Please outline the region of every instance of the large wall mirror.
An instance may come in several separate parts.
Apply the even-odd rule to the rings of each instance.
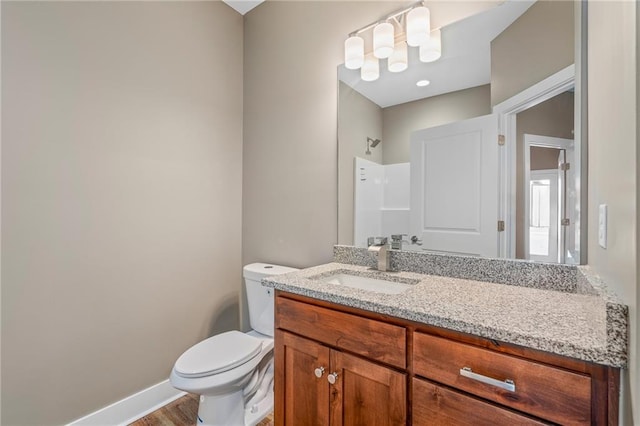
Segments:
[[[374,81],[363,81],[359,70],[338,67],[338,154],[339,164],[338,243],[366,247],[372,237],[402,236],[395,246],[408,250],[523,259],[556,263],[586,263],[586,208],[586,148],[583,128],[586,124],[583,100],[585,71],[581,37],[586,7],[578,2],[558,2],[510,0],[482,2],[455,2],[455,12],[450,9],[452,2],[428,2],[433,28],[440,28],[441,58],[431,63],[420,62],[417,48],[408,49],[408,68],[401,72],[389,72],[386,59],[380,61],[380,77]]]

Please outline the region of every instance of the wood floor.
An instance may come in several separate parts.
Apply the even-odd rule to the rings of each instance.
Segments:
[[[198,395],[188,394],[171,403],[155,411],[131,424],[130,426],[195,426],[196,424],[199,398]],[[274,426],[273,413],[258,424],[258,426]]]

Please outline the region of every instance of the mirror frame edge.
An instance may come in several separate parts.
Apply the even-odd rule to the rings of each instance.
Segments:
[[[578,224],[580,233],[580,257],[579,264],[584,265],[588,264],[588,162],[588,147],[589,143],[588,136],[588,1],[581,0],[574,3],[575,26],[574,24],[575,38],[574,63],[576,67],[575,83],[576,89],[574,104],[579,108],[575,108],[574,117],[574,128],[580,141],[580,177],[578,190],[580,198],[580,223]]]

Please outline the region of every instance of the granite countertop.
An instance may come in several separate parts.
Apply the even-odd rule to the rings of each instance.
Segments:
[[[263,285],[287,292],[471,334],[583,360],[616,367],[625,367],[627,362],[627,307],[619,304],[597,287],[585,290],[583,282],[581,290],[559,291],[528,286],[503,284],[478,280],[405,271],[399,272],[379,272],[367,266],[335,262],[263,279]],[[385,294],[324,282],[322,278],[338,272],[366,276],[411,284],[407,290],[399,294]],[[597,281],[588,270],[571,267],[576,275],[576,282],[584,281],[588,284]]]

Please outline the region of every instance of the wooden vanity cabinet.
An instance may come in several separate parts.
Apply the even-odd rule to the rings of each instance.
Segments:
[[[275,304],[275,424],[292,426],[309,425],[329,426],[342,425],[536,425],[551,424],[574,425],[618,425],[619,369],[612,368],[409,321],[278,291]]]
[[[279,380],[282,380],[279,387],[285,401],[284,410],[276,409],[276,424],[289,426],[306,425],[332,426],[345,425],[406,425],[406,375],[355,356],[342,352],[282,330],[277,330],[277,338],[280,343],[278,359],[276,359],[276,372],[280,368]]]
[[[297,426],[306,425],[338,426],[345,425],[398,426],[407,424],[407,374],[393,367],[405,368],[406,363],[406,329],[382,322],[278,296],[276,300],[275,366],[275,425]]]

